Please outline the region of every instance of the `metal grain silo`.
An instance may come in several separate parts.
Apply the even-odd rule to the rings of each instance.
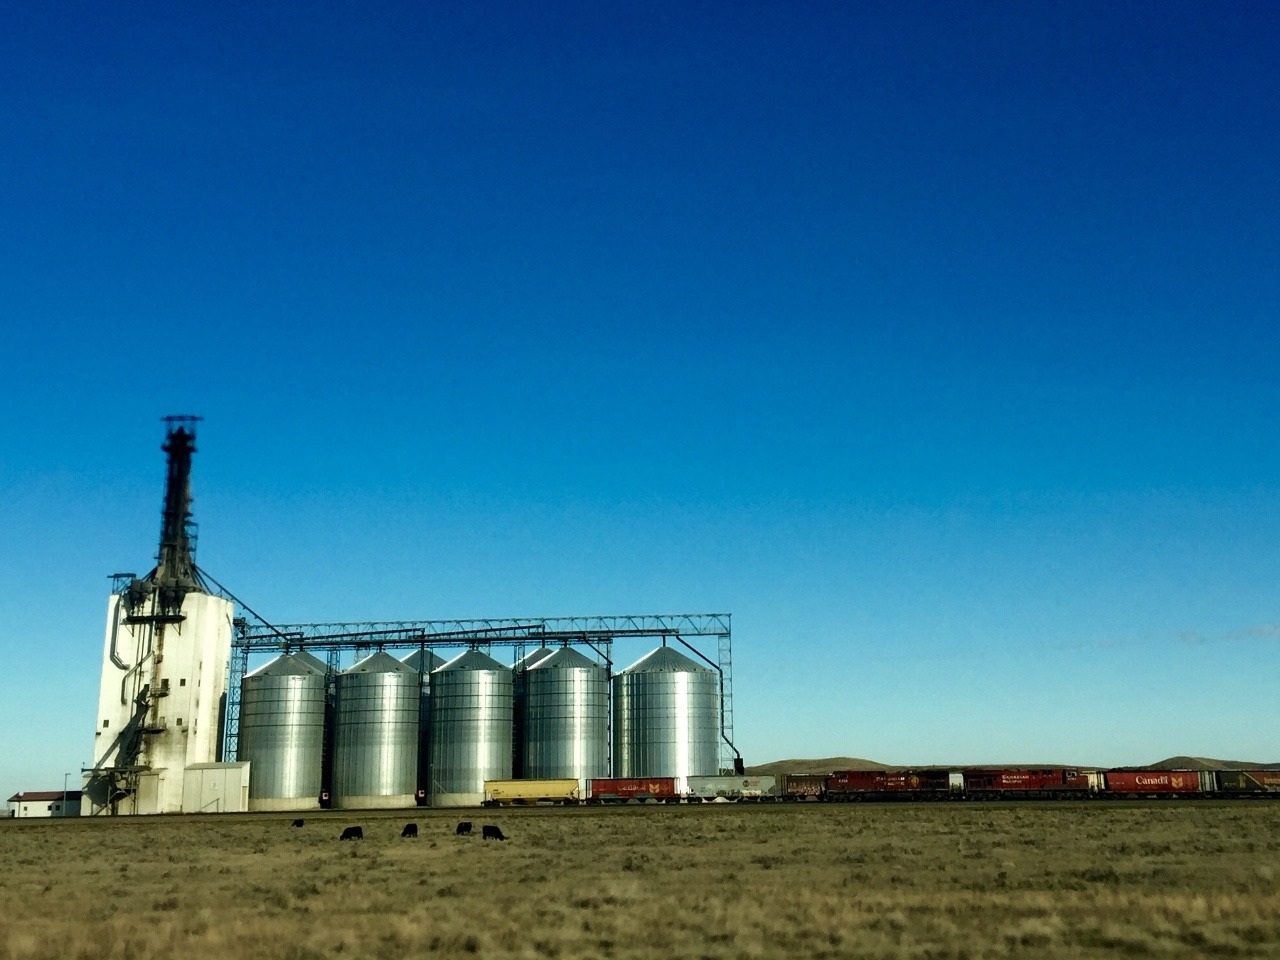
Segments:
[[[249,810],[311,810],[319,806],[325,730],[325,669],[305,653],[281,656],[242,678],[237,760],[250,762]]]
[[[608,670],[577,651],[566,647],[540,660],[527,671],[524,680],[522,753],[524,776],[533,779],[575,778],[580,781],[608,776],[609,696]]]
[[[676,777],[679,791],[687,792],[687,777],[718,774],[719,718],[719,675],[665,645],[652,651],[613,678],[614,720],[614,772],[617,777]]]
[[[420,692],[419,676],[412,668],[381,651],[366,658],[336,676],[332,800],[336,808],[400,807],[414,805],[417,771]]]
[[[419,797],[425,797],[429,785],[430,673],[446,662],[431,650],[419,649],[403,659],[403,662],[418,674],[420,685],[417,776],[416,785]]]
[[[512,671],[486,655],[474,650],[460,655],[434,671],[431,676],[430,758],[431,762],[430,801],[433,806],[478,805],[483,801],[484,780],[511,778],[512,769],[513,716],[512,711],[513,686]]]
[[[525,677],[529,668],[540,661],[552,655],[553,650],[546,647],[539,647],[516,661],[512,668],[513,678],[513,746],[512,777],[518,779],[530,776],[524,768],[524,715]]]

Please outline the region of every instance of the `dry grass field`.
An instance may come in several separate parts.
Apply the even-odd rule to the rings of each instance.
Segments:
[[[107,960],[271,958],[544,957],[790,957],[980,958],[995,957],[1280,957],[1280,802],[1141,804],[1098,802],[1066,804],[806,805],[383,812],[311,815],[300,830],[285,815],[0,822],[0,959],[46,958]],[[499,824],[511,839],[506,844],[452,835],[461,818]],[[337,834],[345,823],[362,823],[366,840],[339,843]],[[410,819],[420,824],[420,839],[400,840],[400,826]]]

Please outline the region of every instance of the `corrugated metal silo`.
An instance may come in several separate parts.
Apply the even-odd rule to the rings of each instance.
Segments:
[[[676,777],[679,791],[687,791],[687,777],[718,774],[719,716],[719,674],[666,646],[650,652],[613,678],[614,720],[614,775],[620,777]]]
[[[319,807],[325,728],[325,671],[322,663],[318,669],[307,654],[283,655],[242,678],[237,760],[250,762],[249,810],[289,810],[312,809]]]
[[[420,683],[416,671],[385,652],[372,654],[337,676],[335,683],[335,716],[332,800],[336,808],[398,807],[414,805],[417,776]]]
[[[434,671],[431,676],[430,756],[431,760],[430,803],[435,806],[477,805],[483,801],[484,780],[510,779],[512,767],[513,718],[512,709],[513,688],[512,671],[486,655],[474,650],[460,655]]]
[[[430,650],[420,649],[403,658],[403,662],[418,674],[420,683],[420,700],[419,713],[417,778],[416,785],[419,797],[425,797],[429,784],[429,776],[430,684],[430,673],[445,663],[442,658]]]
[[[580,781],[608,776],[609,694],[608,670],[577,651],[567,647],[541,659],[526,673],[523,709],[523,771],[527,778],[575,778]]]
[[[336,669],[328,662],[305,650],[295,651],[293,656],[323,674],[325,679],[324,743],[322,756],[321,781],[321,792],[324,799],[322,805],[327,805],[332,787],[332,773],[334,726],[334,705],[333,688]],[[332,651],[327,651],[326,658],[334,655]]]
[[[553,650],[546,647],[540,647],[517,660],[512,669],[513,675],[513,746],[512,777],[519,779],[529,776],[524,770],[524,763],[525,677],[529,668],[540,661],[552,655]]]

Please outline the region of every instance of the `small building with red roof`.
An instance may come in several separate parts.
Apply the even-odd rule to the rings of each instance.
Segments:
[[[80,817],[81,791],[56,791],[28,791],[16,793],[8,799],[10,817],[46,818],[57,817]]]

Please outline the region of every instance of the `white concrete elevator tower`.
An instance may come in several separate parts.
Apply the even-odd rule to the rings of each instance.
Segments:
[[[195,449],[195,417],[166,417],[167,474],[157,566],[142,579],[121,573],[108,603],[98,711],[93,742],[93,766],[85,772],[84,815],[182,812],[185,774],[189,766],[219,761],[232,630],[233,603],[211,593],[195,564],[190,485],[191,462]]]

